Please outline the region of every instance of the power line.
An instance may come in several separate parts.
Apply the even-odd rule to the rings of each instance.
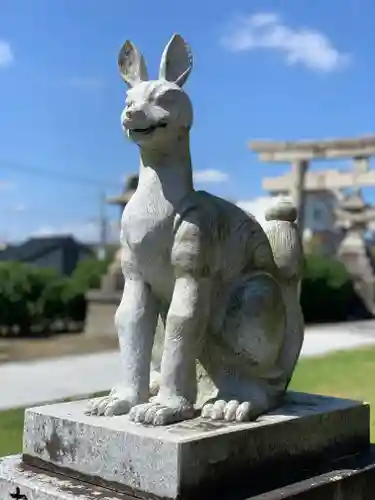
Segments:
[[[90,178],[79,175],[58,171],[51,171],[39,167],[31,166],[12,161],[0,160],[0,169],[5,168],[31,175],[36,175],[45,177],[55,181],[62,181],[71,182],[88,185],[98,188],[100,186],[101,190],[99,212],[98,217],[94,218],[98,228],[99,249],[100,257],[103,258],[108,238],[108,222],[105,209],[106,207],[106,197],[102,186],[118,186],[119,184],[112,181],[108,181],[101,179]],[[25,207],[4,208],[6,212],[13,217],[21,217],[25,214],[38,214],[59,217],[59,216],[70,217],[69,211],[52,209],[48,208],[44,209],[37,207]],[[91,216],[90,219],[86,219],[86,223],[93,222]],[[77,216],[77,210],[70,216]]]
[[[38,167],[34,166],[27,165],[12,161],[4,160],[0,160],[0,168],[10,169],[10,170],[22,172],[32,175],[33,174],[46,177],[56,181],[60,180],[68,182],[81,183],[79,184],[91,185],[96,187],[105,185],[110,186],[119,186],[119,183],[111,181],[100,179],[90,178],[83,176],[74,174],[70,174],[65,172],[59,171],[52,171]]]

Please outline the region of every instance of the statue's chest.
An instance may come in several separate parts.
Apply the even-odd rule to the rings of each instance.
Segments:
[[[137,192],[125,208],[122,219],[122,224],[121,239],[127,245],[131,252],[139,270],[144,277],[150,284],[155,284],[159,289],[162,280],[173,274],[171,267],[171,251],[173,243],[173,232],[174,210],[171,204],[159,197],[137,197]]]
[[[172,205],[165,200],[158,197],[142,197],[134,195],[126,207],[123,214],[122,221],[122,229],[127,242],[133,252],[136,253],[146,251],[150,244],[153,247],[163,245],[172,238],[172,233],[174,211]]]

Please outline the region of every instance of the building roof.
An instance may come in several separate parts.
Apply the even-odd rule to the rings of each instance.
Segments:
[[[69,248],[80,246],[86,253],[91,253],[90,248],[74,239],[72,236],[51,236],[47,237],[33,237],[24,242],[19,245],[11,245],[0,251],[0,261],[7,261],[11,260],[22,261],[30,261],[42,256],[50,252],[56,248],[62,247]]]

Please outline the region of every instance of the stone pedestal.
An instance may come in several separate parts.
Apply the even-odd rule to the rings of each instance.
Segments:
[[[369,406],[353,401],[289,392],[282,407],[252,423],[210,422],[199,417],[191,421],[160,428],[146,427],[129,422],[128,417],[92,417],[84,415],[85,401],[51,405],[27,410],[25,416],[23,455],[3,458],[0,462],[0,497],[19,500],[63,498],[67,500],[73,497],[127,499],[133,498],[154,499],[259,499],[319,499],[362,500],[374,498],[375,476],[375,455],[369,444]]]
[[[117,336],[117,331],[115,327],[114,317],[121,300],[122,292],[107,292],[100,290],[92,290],[87,295],[87,301],[88,307],[85,328],[85,334],[91,336],[106,336],[108,335]]]
[[[107,273],[102,277],[100,289],[96,290],[91,290],[86,296],[88,307],[85,328],[85,334],[91,336],[100,336],[117,335],[114,322],[114,316],[121,299],[124,286],[124,280],[121,263],[122,251],[121,245],[115,253],[112,261],[107,270]],[[138,185],[138,175],[131,175],[126,180],[123,191],[119,196],[112,197],[107,199],[107,203],[120,206],[120,219],[126,205],[129,201],[136,190]]]

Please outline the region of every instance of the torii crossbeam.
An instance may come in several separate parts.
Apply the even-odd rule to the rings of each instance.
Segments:
[[[370,170],[369,161],[370,157],[375,155],[375,136],[367,136],[359,138],[320,140],[284,141],[278,141],[256,140],[249,143],[250,149],[257,153],[260,161],[274,163],[292,163],[292,172],[281,177],[264,179],[263,188],[271,192],[277,192],[290,191],[298,210],[299,216],[300,231],[303,232],[304,196],[305,189],[328,189],[337,190],[352,186],[375,186],[375,172]],[[351,157],[354,161],[354,170],[350,172],[341,172],[337,170],[331,170],[324,172],[311,172],[306,176],[310,160],[320,160],[341,159]]]

